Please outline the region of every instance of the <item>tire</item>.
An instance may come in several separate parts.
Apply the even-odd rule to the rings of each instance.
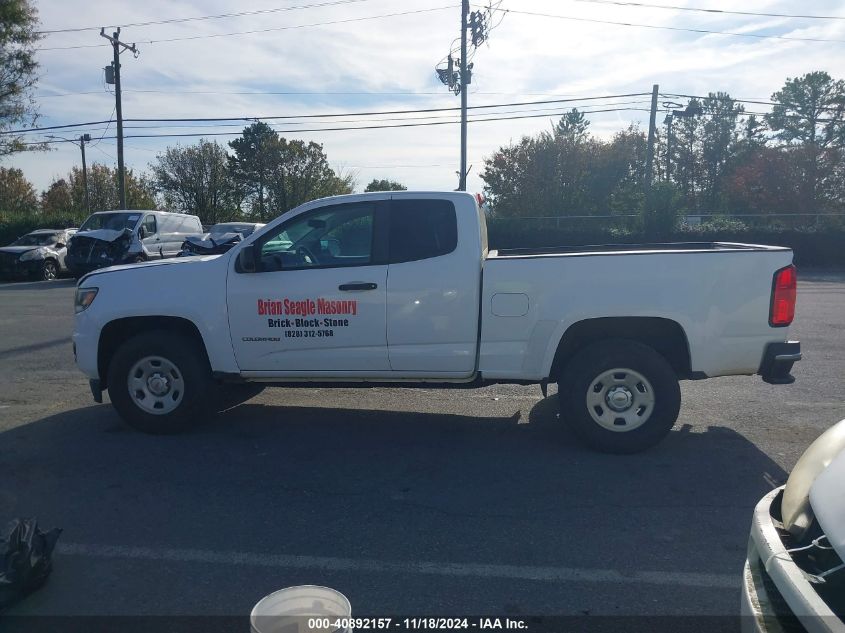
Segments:
[[[215,398],[214,409],[219,412],[235,407],[246,402],[259,394],[264,390],[265,386],[258,383],[247,383],[243,384],[225,384],[217,386]]]
[[[624,339],[614,339],[590,345],[579,352],[564,369],[559,385],[559,400],[562,419],[570,425],[576,436],[593,449],[606,453],[627,454],[643,451],[657,444],[669,433],[679,414],[681,398],[677,377],[669,362],[652,348],[638,342]]]
[[[41,266],[39,274],[39,278],[44,281],[52,281],[57,279],[59,271],[56,261],[52,259],[45,259]]]
[[[149,434],[177,434],[199,423],[210,409],[208,394],[213,392],[212,374],[203,350],[198,343],[182,335],[167,330],[156,330],[139,334],[126,341],[117,350],[108,369],[108,389],[111,402],[122,418],[133,428]]]

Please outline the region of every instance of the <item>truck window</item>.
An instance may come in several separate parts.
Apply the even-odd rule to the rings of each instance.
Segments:
[[[296,218],[284,224],[280,232],[274,232],[261,242],[261,270],[265,271],[369,265],[372,261],[375,206],[370,203],[354,203],[321,209]]]
[[[393,200],[390,205],[389,258],[390,263],[397,263],[413,261],[445,255],[455,250],[457,246],[457,225],[455,209],[453,203],[443,200]]]

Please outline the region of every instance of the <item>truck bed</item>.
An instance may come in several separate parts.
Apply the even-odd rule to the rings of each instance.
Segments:
[[[784,247],[724,242],[680,242],[676,243],[616,244],[527,248],[490,250],[487,258],[524,258],[554,256],[619,255],[627,254],[713,252],[772,251],[787,251],[791,249]]]

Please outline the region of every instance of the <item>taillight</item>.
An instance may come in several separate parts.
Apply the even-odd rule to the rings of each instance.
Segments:
[[[769,323],[773,327],[784,327],[790,325],[794,319],[797,289],[797,277],[795,265],[791,265],[776,271],[774,276]]]

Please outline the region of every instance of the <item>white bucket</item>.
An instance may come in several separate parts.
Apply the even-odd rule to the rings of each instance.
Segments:
[[[351,605],[347,598],[339,592],[330,588],[313,585],[303,585],[286,588],[267,595],[255,605],[250,615],[251,633],[349,633],[352,629],[344,626],[336,627],[332,625],[336,621],[351,618]]]

